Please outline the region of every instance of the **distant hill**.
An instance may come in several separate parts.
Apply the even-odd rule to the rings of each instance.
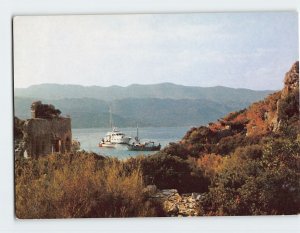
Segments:
[[[127,98],[144,98],[179,99],[205,99],[220,102],[235,102],[240,101],[250,103],[262,99],[274,91],[257,91],[246,89],[238,89],[219,86],[213,87],[198,87],[178,85],[170,83],[160,83],[162,84],[142,85],[134,84],[126,87],[116,86],[105,87],[95,86],[66,85],[54,84],[48,84],[34,85],[27,88],[15,88],[15,96],[40,99],[53,99],[76,98],[91,98],[109,101]]]
[[[113,118],[114,123],[119,127],[135,126],[138,121],[140,126],[189,126],[203,124],[213,121],[226,114],[237,109],[244,108],[253,102],[262,99],[272,91],[256,91],[244,89],[236,89],[224,87],[215,87],[207,88],[182,86],[169,83],[163,83],[154,85],[133,85],[126,87],[113,86],[111,87],[99,87],[95,86],[89,87],[74,85],[42,84],[23,89],[15,89],[15,115],[22,119],[30,118],[30,106],[33,101],[40,100],[46,103],[51,103],[64,114],[72,116],[72,127],[77,128],[102,127],[109,127],[109,106],[112,106]]]
[[[197,124],[206,124],[207,122],[215,120],[225,113],[235,110],[236,106],[225,105],[206,100],[189,100],[159,99],[155,98],[141,99],[128,99],[116,100],[110,103],[101,100],[86,98],[80,99],[70,99],[48,100],[42,99],[43,103],[51,103],[57,108],[61,110],[64,115],[70,115],[72,118],[72,127],[77,128],[102,127],[109,127],[109,105],[112,106],[114,124],[120,127],[130,126],[134,127],[138,122],[140,126],[191,126]],[[17,97],[15,99],[15,115],[22,119],[30,118],[30,104],[37,99]]]

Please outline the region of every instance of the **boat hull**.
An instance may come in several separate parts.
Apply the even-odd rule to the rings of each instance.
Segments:
[[[115,144],[109,143],[99,143],[98,146],[100,147],[111,148],[115,148]]]
[[[150,146],[138,145],[128,145],[127,148],[128,146],[128,150],[133,151],[158,151],[162,148],[161,147],[160,145],[154,146],[148,147]]]

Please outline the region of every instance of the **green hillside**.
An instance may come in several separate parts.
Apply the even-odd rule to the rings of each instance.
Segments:
[[[142,85],[134,84],[126,87],[114,86],[107,87],[93,86],[67,85],[53,84],[48,84],[34,85],[27,88],[15,88],[15,96],[22,97],[44,99],[84,98],[91,98],[109,101],[127,98],[140,98],[183,99],[205,99],[220,102],[236,102],[237,100],[250,103],[264,98],[268,94],[272,93],[274,91],[255,91],[247,89],[238,89],[219,86],[213,87],[199,87],[178,85],[170,83],[160,83],[162,84]]]
[[[242,108],[248,105],[235,103],[227,105],[208,100],[196,99],[198,100],[186,99],[177,100],[173,99],[160,99],[156,98],[138,99],[125,99],[108,102],[100,100],[87,98],[80,99],[60,99],[52,100],[40,99],[45,103],[53,104],[56,108],[60,109],[63,115],[70,115],[72,119],[72,126],[76,128],[109,127],[109,106],[112,105],[113,119],[114,124],[119,127],[134,127],[138,122],[140,126],[189,126],[202,124],[206,124],[217,119],[228,112],[236,110],[239,106]],[[30,118],[30,107],[31,103],[38,99],[15,97],[15,116],[24,119]]]
[[[271,91],[256,91],[244,89],[236,89],[218,86],[206,88],[177,85],[170,83],[161,83],[163,84],[143,85],[136,84],[125,87],[116,86],[106,87],[93,86],[87,87],[76,85],[69,85],[47,84],[37,85],[22,89],[15,88],[15,116],[24,119],[30,118],[30,106],[33,101],[42,100],[43,102],[52,104],[56,107],[61,110],[63,114],[72,116],[72,125],[74,128],[109,127],[109,106],[112,106],[113,118],[115,125],[122,127],[126,127],[135,126],[137,122],[142,126],[189,126],[202,124],[206,124],[217,119],[227,113],[239,109],[247,107],[250,103],[262,99],[268,95]]]

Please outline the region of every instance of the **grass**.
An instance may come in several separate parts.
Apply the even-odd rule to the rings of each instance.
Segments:
[[[145,186],[143,182],[141,170],[138,168],[131,170],[126,169],[125,162],[115,159],[98,157],[92,154],[84,153],[70,153],[68,154],[52,154],[48,156],[37,159],[30,159],[26,160],[22,159],[16,161],[15,169],[16,201],[16,214],[19,219],[58,218],[76,218],[99,217],[131,217],[154,216],[161,216],[161,212],[158,205],[148,201],[143,192]]]

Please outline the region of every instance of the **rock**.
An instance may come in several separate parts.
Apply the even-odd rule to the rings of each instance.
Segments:
[[[143,192],[147,195],[153,195],[157,192],[157,188],[156,185],[149,185],[145,188],[144,188]]]
[[[290,92],[298,88],[299,88],[299,61],[297,61],[297,63],[296,61],[287,73],[286,73],[284,81],[284,87],[282,91],[282,98],[286,97]]]
[[[156,192],[155,193],[150,195],[150,198],[152,198],[161,202],[163,209],[165,212],[167,216],[198,216],[199,214],[198,208],[199,206],[199,201],[201,196],[202,195],[198,193],[184,194],[180,195],[176,189],[166,189],[162,190],[156,190]]]
[[[297,63],[296,61],[287,73],[286,73],[284,81],[284,87],[282,91],[281,90],[281,95],[279,99],[276,104],[277,104],[276,108],[276,112],[272,120],[271,121],[271,127],[274,132],[278,131],[281,129],[282,123],[282,119],[280,119],[279,113],[280,105],[284,100],[284,99],[297,89],[299,93],[299,61],[297,61]]]
[[[179,211],[179,210],[176,204],[169,203],[170,205],[166,208],[168,215],[175,216],[177,216]]]
[[[161,193],[166,196],[170,196],[176,194],[177,193],[178,195],[178,191],[175,189],[163,189],[165,190],[161,190]]]

